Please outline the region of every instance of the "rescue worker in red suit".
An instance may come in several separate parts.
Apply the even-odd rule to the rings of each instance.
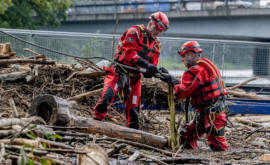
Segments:
[[[181,144],[183,144],[185,148],[197,149],[197,140],[202,137],[202,135],[206,133],[209,144],[211,150],[216,151],[228,151],[225,135],[224,137],[224,129],[227,124],[226,115],[226,111],[228,110],[228,106],[225,103],[227,93],[224,87],[224,83],[221,79],[220,73],[218,69],[211,61],[206,58],[201,58],[202,50],[198,42],[194,41],[190,41],[183,44],[180,49],[179,53],[185,66],[188,68],[184,73],[181,80],[179,81],[170,75],[169,75],[162,79],[166,82],[171,82],[174,87],[175,96],[180,99],[184,99],[190,97],[190,103],[195,110],[196,114],[195,117],[191,123],[185,125],[185,126],[180,133],[180,138]]]
[[[146,28],[143,24],[139,25],[136,25],[128,29],[121,37],[115,53],[115,61],[122,64],[134,67],[140,67],[146,69],[146,73],[143,73],[144,78],[151,78],[154,74],[158,72],[157,66],[158,64],[160,53],[160,41],[157,37],[160,33],[166,31],[169,27],[169,21],[166,15],[162,12],[158,12],[152,14],[149,18],[150,20]],[[114,101],[114,97],[120,89],[124,94],[125,96],[124,99],[125,111],[127,122],[127,127],[135,129],[139,129],[139,119],[141,100],[141,78],[143,74],[136,70],[126,69],[118,65],[112,65],[109,67],[103,67],[107,74],[104,83],[104,89],[98,102],[94,108],[94,119],[98,120],[102,120],[106,116],[107,110],[108,105]]]

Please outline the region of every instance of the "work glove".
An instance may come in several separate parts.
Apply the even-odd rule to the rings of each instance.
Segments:
[[[161,66],[158,70],[160,73],[164,73],[169,74],[168,70],[162,67]]]
[[[156,66],[152,64],[151,64],[145,60],[141,58],[139,58],[137,62],[137,65],[141,66],[145,68],[146,68],[146,72],[144,73],[143,74],[145,78],[150,78],[156,73],[158,73],[158,70]]]
[[[169,82],[174,86],[180,83],[179,82],[174,76],[173,76],[169,74],[165,76],[160,78],[163,82],[168,83]]]

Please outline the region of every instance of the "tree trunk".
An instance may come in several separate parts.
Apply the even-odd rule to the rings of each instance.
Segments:
[[[120,138],[145,144],[156,147],[162,148],[168,146],[168,139],[164,137],[155,135],[142,131],[128,128],[124,127],[114,124],[106,122],[99,121],[92,119],[76,116],[75,110],[78,109],[75,101],[68,101],[64,99],[51,95],[38,95],[33,101],[29,109],[29,114],[38,116],[44,119],[48,124],[53,125],[69,126],[73,125],[79,127],[89,127],[85,130],[81,130],[81,132],[96,134],[96,133],[112,137]]]
[[[64,126],[73,125],[73,122],[76,118],[77,103],[74,101],[68,101],[64,99],[54,96],[55,95],[43,94],[45,95],[40,95],[35,98],[32,102],[29,109],[29,114],[32,115],[38,116],[42,118],[50,125],[57,125]]]
[[[103,135],[105,135],[111,137],[119,138],[132,141],[141,143],[156,147],[163,148],[168,146],[168,139],[164,137],[152,134],[139,130],[137,130],[125,127],[110,123],[82,117],[77,117],[78,121],[75,121],[75,125],[83,127],[88,127],[88,129],[86,130],[80,130],[80,132],[95,134],[97,133]]]

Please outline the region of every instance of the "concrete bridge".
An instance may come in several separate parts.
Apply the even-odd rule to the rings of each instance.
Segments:
[[[170,29],[161,36],[185,37],[190,38],[229,39],[270,42],[270,8],[261,9],[259,8],[247,8],[245,9],[233,9],[215,10],[193,11],[175,11],[165,12],[168,16],[170,20]],[[150,13],[142,12],[136,12],[132,13],[120,13],[86,14],[69,14],[66,21],[63,21],[61,27],[57,30],[61,31],[76,32],[98,33],[113,34],[115,24],[117,16],[119,17],[119,22],[117,27],[116,34],[121,34],[128,28],[137,24],[147,24]],[[52,28],[47,27],[46,30],[52,30]]]

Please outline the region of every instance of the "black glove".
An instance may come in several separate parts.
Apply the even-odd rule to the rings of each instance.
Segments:
[[[168,70],[162,67],[161,67],[157,70],[162,73],[167,73],[168,74],[169,73]]]
[[[144,72],[142,73],[145,79],[146,78],[152,78],[153,74],[152,76],[150,72]]]
[[[149,72],[153,75],[156,73],[158,73],[158,68],[154,65],[149,63],[147,67],[146,67],[148,72]]]
[[[154,74],[158,72],[158,70],[156,66],[152,64],[151,64],[145,60],[141,58],[139,58],[137,62],[137,65],[144,67],[147,69],[145,74],[144,72],[143,74],[145,78],[151,78]]]
[[[180,83],[179,82],[179,81],[173,76],[169,74],[164,77],[160,78],[161,80],[167,83],[169,82],[174,86]]]

